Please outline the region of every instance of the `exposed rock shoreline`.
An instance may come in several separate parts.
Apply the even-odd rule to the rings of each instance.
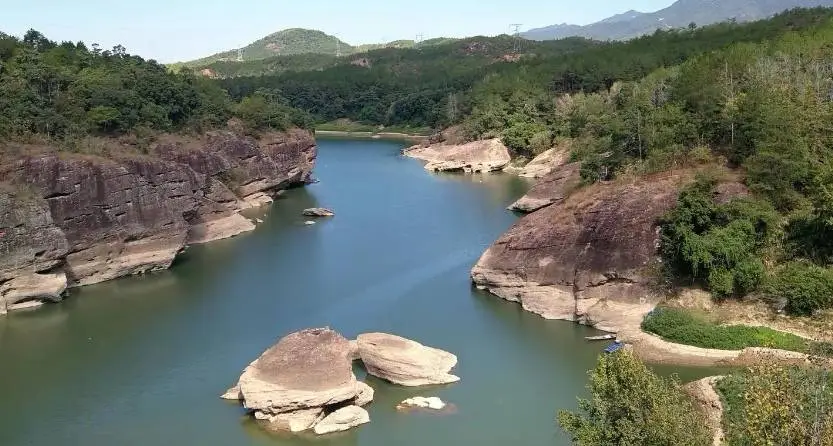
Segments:
[[[615,333],[620,340],[633,346],[636,353],[649,362],[705,366],[738,366],[753,365],[773,358],[790,363],[806,363],[809,357],[801,353],[761,348],[749,348],[738,351],[707,349],[672,343],[642,331],[641,322],[663,300],[654,290],[652,282],[660,261],[657,252],[659,241],[658,219],[673,207],[681,188],[692,180],[694,173],[660,174],[634,181],[592,185],[574,191],[568,189],[578,175],[575,166],[566,164],[546,175],[527,195],[544,203],[542,207],[520,219],[484,253],[472,270],[471,277],[476,286],[508,301],[518,302],[525,309],[545,318],[572,321]],[[719,200],[745,193],[745,187],[736,183],[727,183],[718,188]]]
[[[128,154],[103,157],[24,148],[21,155],[0,162],[0,237],[0,314],[30,301],[60,301],[66,288],[96,283],[120,277],[168,268],[185,246],[231,237],[254,229],[254,224],[238,212],[268,203],[284,189],[309,182],[316,157],[315,141],[309,131],[294,130],[284,133],[269,133],[257,139],[226,131],[210,133],[199,139],[172,137],[158,141],[145,156]]]

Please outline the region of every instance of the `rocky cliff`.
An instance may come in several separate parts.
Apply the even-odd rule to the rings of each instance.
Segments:
[[[254,228],[251,222],[238,214],[240,210],[269,201],[280,190],[309,181],[316,155],[315,141],[309,133],[297,130],[265,135],[258,140],[228,132],[215,132],[198,139],[170,138],[159,142],[145,155],[126,154],[102,157],[43,151],[6,160],[0,166],[0,182],[6,185],[0,190],[0,282],[0,313],[21,302],[46,299],[59,300],[66,286],[78,286],[169,267],[177,253],[187,244],[207,242],[236,235]]]
[[[520,302],[525,309],[551,319],[565,319],[608,328],[616,328],[626,311],[645,313],[654,306],[649,289],[652,265],[657,261],[656,254],[659,239],[657,220],[675,204],[679,189],[687,180],[678,176],[667,175],[625,184],[597,184],[577,191],[568,196],[521,219],[491,247],[485,252],[472,271],[474,283],[507,300]]]

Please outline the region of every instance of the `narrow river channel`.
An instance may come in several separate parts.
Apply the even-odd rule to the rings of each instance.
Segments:
[[[513,175],[433,175],[424,171],[419,162],[399,156],[400,143],[377,141],[321,140],[316,176],[320,183],[290,191],[260,217],[265,221],[252,234],[189,249],[169,271],[74,290],[64,303],[0,318],[0,445],[35,445],[134,446],[165,445],[237,446],[256,445],[413,445],[548,446],[569,444],[553,421],[558,408],[574,408],[576,396],[585,393],[586,373],[604,345],[583,340],[594,330],[565,322],[547,321],[470,287],[469,270],[480,255],[517,217],[504,208],[524,192],[529,185]],[[404,389],[368,378],[377,395],[369,409],[372,423],[347,433],[319,439],[267,434],[246,418],[240,408],[219,398],[246,365],[280,337],[296,329],[329,325],[349,337],[368,331],[389,331],[457,354],[459,383],[440,388]],[[396,413],[396,403],[411,395],[438,396],[456,406],[456,413],[445,415]],[[314,206],[332,207],[337,216],[306,227],[300,210]],[[708,375],[708,370],[679,369],[683,379]]]

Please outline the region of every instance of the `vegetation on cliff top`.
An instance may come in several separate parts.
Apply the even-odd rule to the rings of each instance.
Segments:
[[[232,117],[239,117],[253,129],[273,128],[284,129],[293,126],[308,126],[308,120],[305,114],[288,106],[273,96],[256,93],[236,103],[214,82],[185,73],[173,74],[157,62],[128,54],[123,47],[117,46],[110,50],[102,50],[95,45],[89,48],[83,43],[53,42],[32,29],[21,39],[0,33],[0,141],[46,140],[59,145],[91,135],[114,136],[135,133],[145,134],[157,132],[200,131],[221,127]]]

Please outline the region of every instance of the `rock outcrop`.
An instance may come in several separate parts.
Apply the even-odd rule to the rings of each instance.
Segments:
[[[718,446],[722,445],[724,441],[724,433],[722,429],[722,423],[723,407],[721,399],[714,386],[724,377],[721,376],[713,376],[686,384],[683,388],[694,400],[705,416],[707,424],[713,434],[713,445]]]
[[[511,159],[509,151],[498,138],[472,142],[459,145],[443,144],[436,144],[425,147],[417,146],[410,148],[404,152],[406,156],[426,161],[425,169],[433,171],[461,171],[469,173],[500,171],[510,163]]]
[[[674,206],[680,188],[685,179],[666,175],[629,184],[597,184],[572,194],[561,202],[544,208],[521,219],[491,247],[484,254],[473,269],[472,276],[474,283],[507,300],[520,302],[524,308],[547,318],[577,321],[618,332],[618,320],[622,311],[650,312],[653,303],[648,287],[650,276],[645,273],[657,259],[658,232],[656,220]]]
[[[557,168],[562,166],[568,163],[570,156],[569,150],[562,147],[557,147],[548,150],[535,157],[518,172],[518,176],[529,178],[542,178]]]
[[[314,426],[314,432],[319,435],[333,433],[347,430],[366,423],[370,422],[369,413],[364,409],[357,406],[348,406],[339,409],[329,414]]]
[[[335,331],[321,328],[305,330],[291,334],[283,338],[275,345],[267,350],[256,360],[246,368],[239,380],[238,384],[245,408],[271,415],[304,409],[319,408],[336,404],[356,398],[361,390],[352,370],[349,341]]]
[[[533,212],[550,205],[563,201],[573,190],[579,186],[581,181],[580,174],[580,163],[568,163],[555,168],[548,173],[542,178],[521,198],[508,207],[509,210],[527,213]]]
[[[316,433],[336,432],[369,421],[366,411],[344,408],[366,405],[372,401],[374,391],[367,384],[358,382],[352,370],[351,343],[340,334],[328,328],[306,329],[288,335],[267,350],[244,370],[237,384],[226,392],[221,398],[239,401],[270,429],[283,431],[296,432],[314,429]]]
[[[302,211],[302,215],[310,217],[330,217],[335,215],[334,211],[324,208],[309,208]]]
[[[237,213],[250,205],[245,201],[251,197],[276,195],[282,189],[309,181],[316,155],[315,142],[308,132],[293,131],[283,134],[271,134],[257,140],[228,132],[214,132],[199,140],[169,138],[152,147],[149,155],[117,155],[105,157],[48,152],[20,156],[0,164],[0,179],[12,192],[0,192],[0,208],[15,210],[0,216],[0,292],[0,308],[27,299],[58,299],[65,286],[79,286],[168,267],[186,244],[207,242],[236,235],[254,228],[253,223]],[[50,275],[48,281],[35,280],[44,272]],[[66,278],[63,286],[58,286],[61,276]]]
[[[402,401],[397,406],[398,409],[402,409],[415,408],[435,410],[442,410],[448,405],[438,397],[426,397],[416,396]]]
[[[414,341],[390,334],[380,333],[359,334],[358,339],[359,354],[369,374],[403,386],[416,386],[440,384],[445,384],[459,381],[459,377],[449,374],[457,362],[456,356],[445,351],[423,345]]]

